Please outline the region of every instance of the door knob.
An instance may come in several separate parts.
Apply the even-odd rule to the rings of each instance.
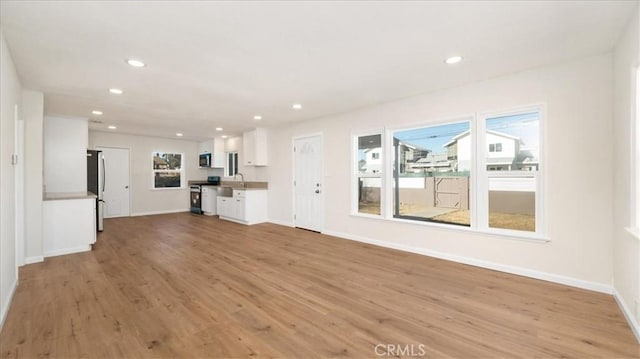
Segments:
[[[126,184],[125,189],[128,189],[130,187],[127,185]]]
[[[315,190],[315,193],[318,194],[320,193],[320,190]]]

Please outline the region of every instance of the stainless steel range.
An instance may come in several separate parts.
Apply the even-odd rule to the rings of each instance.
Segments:
[[[191,185],[190,188],[190,211],[193,213],[202,214],[201,199],[202,201],[201,192],[201,186],[199,185]]]

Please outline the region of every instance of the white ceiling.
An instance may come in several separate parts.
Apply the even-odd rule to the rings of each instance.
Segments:
[[[591,54],[610,51],[637,3],[628,1],[424,2],[193,2],[1,1],[1,25],[24,87],[45,92],[45,113],[89,117],[93,108],[105,111],[100,124],[91,124],[92,129],[105,130],[109,123],[118,126],[118,132],[174,137],[176,132],[183,132],[189,140],[218,135],[214,127],[223,127],[226,133],[237,133],[257,125],[268,126],[325,116],[391,100],[463,84]],[[124,60],[131,57],[143,59],[148,66],[141,69],[130,67]],[[465,56],[462,63],[452,66],[443,63],[444,58],[454,54]],[[116,97],[107,92],[110,87],[123,88],[124,94]],[[294,102],[302,102],[304,109],[297,111],[290,109]],[[252,119],[257,113],[265,118],[258,123]]]

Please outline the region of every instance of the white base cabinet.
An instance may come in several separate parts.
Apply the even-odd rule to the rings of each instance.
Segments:
[[[87,198],[85,199],[53,200],[47,200],[43,201],[43,251],[44,257],[48,257],[92,250],[90,245],[96,242],[96,202],[95,198]]]
[[[217,214],[217,190],[215,186],[209,186],[203,185],[201,188],[201,208],[204,214],[205,215],[212,216]]]
[[[267,190],[252,190],[233,190],[233,197],[218,197],[217,200],[218,213],[220,218],[226,220],[248,225],[265,222],[267,221]]]

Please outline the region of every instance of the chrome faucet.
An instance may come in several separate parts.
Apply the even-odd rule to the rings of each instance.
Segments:
[[[242,188],[246,188],[246,184],[244,180],[244,175],[242,173],[238,172],[234,175],[234,181],[236,178],[236,176],[240,175],[241,177],[241,184]]]

